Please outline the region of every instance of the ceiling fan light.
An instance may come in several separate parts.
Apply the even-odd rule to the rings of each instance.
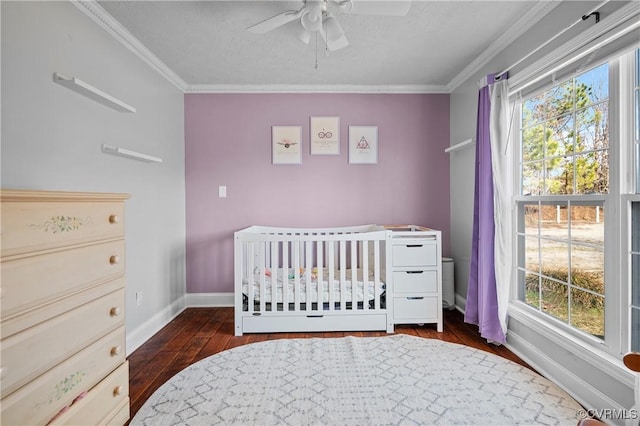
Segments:
[[[311,32],[307,31],[303,26],[300,26],[298,30],[298,34],[297,35],[299,40],[306,44],[309,44],[311,36]]]
[[[349,43],[345,35],[343,34],[340,38],[331,41],[327,40],[327,46],[330,51],[333,51],[341,49],[349,45]]]
[[[327,16],[324,21],[326,36],[327,44],[336,42],[342,38],[346,39],[344,32],[342,28],[335,17],[331,14],[327,14]]]

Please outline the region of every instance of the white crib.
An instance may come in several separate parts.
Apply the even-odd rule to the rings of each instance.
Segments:
[[[393,333],[392,311],[394,303],[387,303],[387,295],[392,294],[391,247],[391,231],[376,225],[350,227],[310,229],[301,228],[297,229],[252,226],[235,233],[234,249],[235,275],[235,336],[245,333],[344,331],[383,330]]]

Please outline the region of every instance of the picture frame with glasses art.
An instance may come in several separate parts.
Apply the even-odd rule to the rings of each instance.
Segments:
[[[340,121],[339,117],[310,117],[310,155],[340,155]]]

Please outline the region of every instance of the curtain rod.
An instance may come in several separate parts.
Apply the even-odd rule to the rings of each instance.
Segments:
[[[627,21],[630,23],[615,33],[577,54],[573,51],[574,55],[569,59],[550,69],[535,78],[528,80],[527,83],[517,87],[517,90],[511,91],[509,92],[509,96],[515,93],[520,92],[533,85],[539,81],[563,68],[573,62],[588,55],[605,45],[615,40],[640,27],[640,21]]]
[[[596,23],[599,22],[599,13],[595,11],[610,1],[611,0],[605,0],[585,14],[580,18],[566,27],[548,40],[526,55],[503,71],[494,75],[496,75],[495,80],[500,80],[502,76],[527,59],[536,53],[540,50],[563,34],[567,31],[572,28],[579,23],[589,18],[590,16],[595,15],[596,17]]]

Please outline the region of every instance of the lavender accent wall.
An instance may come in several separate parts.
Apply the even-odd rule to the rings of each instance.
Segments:
[[[294,227],[324,227],[366,224],[419,224],[443,231],[443,255],[449,254],[449,159],[443,150],[449,146],[449,94],[186,94],[185,101],[186,244],[187,293],[214,293],[233,292],[233,232],[251,225]],[[301,125],[303,138],[302,165],[271,165],[271,125]],[[309,151],[309,125],[311,116],[340,116],[341,152],[340,156],[310,156]],[[379,142],[378,163],[374,165],[348,165],[348,125],[377,125]],[[218,198],[219,185],[227,186],[228,198]]]

